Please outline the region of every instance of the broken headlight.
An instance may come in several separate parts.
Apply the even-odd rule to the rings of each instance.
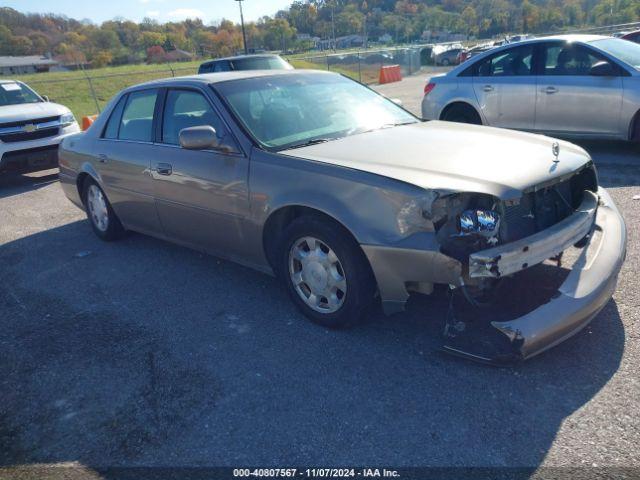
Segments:
[[[497,212],[490,210],[479,210],[475,209],[462,211],[458,218],[458,230],[460,235],[479,234],[488,237],[493,237],[497,236],[500,224],[500,216]]]

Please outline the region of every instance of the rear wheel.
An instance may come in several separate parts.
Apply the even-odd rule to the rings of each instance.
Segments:
[[[298,308],[309,318],[316,323],[329,328],[338,328],[357,323],[363,316],[367,308],[371,305],[375,290],[375,281],[366,257],[355,240],[340,226],[322,218],[311,216],[304,216],[293,221],[285,230],[280,247],[280,271],[291,298]]]
[[[456,104],[446,109],[441,118],[442,120],[461,123],[481,125],[482,123],[480,117],[475,109],[471,106],[460,104]]]
[[[112,241],[120,238],[124,235],[125,230],[112,208],[104,192],[96,182],[92,180],[87,180],[84,185],[84,190],[83,199],[87,215],[93,230],[97,236],[106,241]]]

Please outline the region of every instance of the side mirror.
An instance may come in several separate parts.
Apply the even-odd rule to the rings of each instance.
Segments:
[[[208,126],[198,126],[182,129],[179,133],[179,142],[182,148],[193,150],[216,149],[221,149],[221,145],[218,140],[214,127]]]
[[[608,62],[603,61],[595,64],[590,70],[589,74],[592,76],[597,76],[610,77],[617,76],[617,73],[614,67]]]
[[[43,95],[41,96],[45,102],[49,102],[50,100],[48,96],[47,95]]]

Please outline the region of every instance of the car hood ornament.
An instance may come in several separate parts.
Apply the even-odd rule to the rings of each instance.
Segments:
[[[555,158],[553,161],[555,162],[553,163],[559,163],[559,160],[560,146],[558,142],[554,142],[552,145],[552,152]]]

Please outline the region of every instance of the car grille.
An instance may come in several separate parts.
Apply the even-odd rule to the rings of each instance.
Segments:
[[[0,141],[7,143],[34,140],[55,136],[59,133],[59,128],[50,128],[48,129],[31,132],[4,134],[0,134]]]
[[[571,215],[582,201],[586,189],[597,191],[595,172],[590,167],[566,180],[525,193],[517,205],[504,204],[504,210],[501,236],[503,242],[515,241],[531,235],[550,227]]]
[[[9,122],[0,124],[0,141],[7,143],[34,140],[55,136],[59,133],[59,123],[56,126],[55,122],[59,122],[59,116],[54,116],[15,122]],[[32,125],[37,128],[33,131],[26,131],[27,125]],[[55,124],[48,127],[48,124],[53,122]]]

